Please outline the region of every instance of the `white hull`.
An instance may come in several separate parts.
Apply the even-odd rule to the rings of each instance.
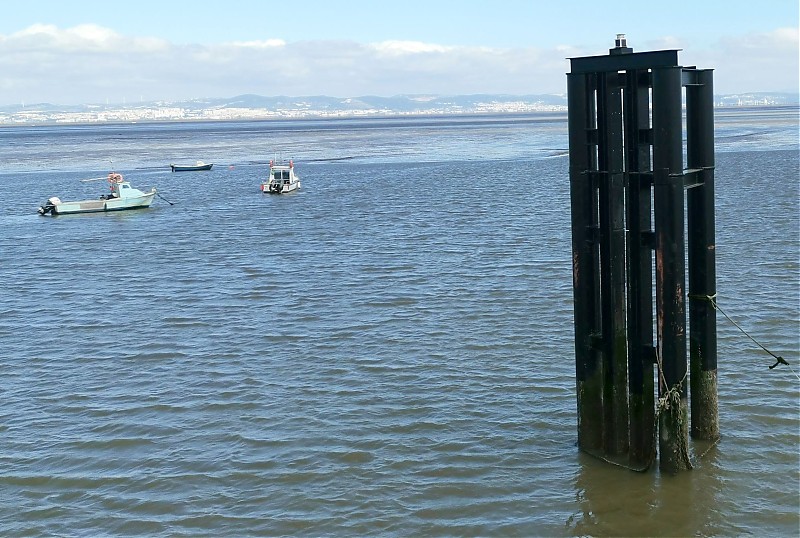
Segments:
[[[128,210],[148,208],[152,203],[156,193],[153,191],[142,196],[119,199],[97,200],[90,200],[70,202],[63,202],[54,206],[52,210],[52,214],[64,214],[87,213]]]
[[[292,192],[300,187],[300,181],[296,181],[288,184],[279,185],[282,189],[278,190],[278,184],[266,183],[261,183],[261,190],[263,193],[276,194],[282,194]]]
[[[157,192],[155,188],[146,193],[131,187],[130,183],[124,180],[121,174],[113,172],[107,177],[111,187],[110,194],[100,196],[99,199],[63,202],[57,197],[51,197],[38,209],[39,215],[56,215],[105,212],[149,208]]]

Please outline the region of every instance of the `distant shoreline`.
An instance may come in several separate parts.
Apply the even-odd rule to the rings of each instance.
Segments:
[[[6,123],[0,122],[0,128],[53,127],[66,127],[144,125],[166,125],[170,124],[255,123],[306,122],[312,123],[335,122],[387,122],[392,121],[415,122],[439,122],[444,121],[461,122],[482,120],[490,124],[494,120],[506,122],[512,119],[519,121],[545,121],[550,120],[567,121],[567,110],[555,111],[528,112],[440,113],[353,115],[316,115],[310,114],[297,117],[285,117],[281,116],[269,117],[206,118],[148,119],[127,121],[123,120],[111,121],[37,121]]]
[[[200,98],[178,101],[153,101],[133,103],[63,105],[48,103],[35,103],[0,106],[0,125],[76,125],[178,122],[279,121],[374,119],[385,121],[391,118],[452,117],[516,116],[534,114],[566,114],[568,107],[567,94],[547,94],[397,95],[389,97],[373,96],[346,97],[316,96],[265,96],[249,94],[220,98]],[[799,104],[797,94],[781,92],[755,92],[739,94],[714,94],[714,106],[720,108],[795,106]]]
[[[509,111],[463,112],[430,112],[408,113],[342,114],[308,113],[296,116],[275,115],[263,117],[242,115],[237,117],[199,117],[154,119],[150,118],[127,120],[62,120],[49,119],[22,121],[4,121],[0,114],[0,128],[67,127],[146,125],[191,124],[236,123],[320,122],[367,122],[372,121],[389,122],[394,120],[408,122],[419,121],[440,123],[444,120],[454,122],[482,120],[488,122],[495,120],[499,122],[518,121],[545,121],[550,120],[567,121],[567,109],[559,110],[524,111],[516,112]],[[746,105],[736,106],[728,105],[714,106],[715,112],[789,111],[794,110],[800,111],[800,104],[775,105]]]

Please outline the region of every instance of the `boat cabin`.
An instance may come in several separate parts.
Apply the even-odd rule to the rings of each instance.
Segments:
[[[118,173],[113,172],[108,175],[107,180],[109,182],[111,193],[102,199],[122,198],[139,197],[145,194],[141,191],[130,186],[130,183],[124,179],[122,175]]]
[[[273,167],[272,171],[273,179],[277,181],[281,181],[281,180],[285,183],[289,182],[291,178],[291,170],[287,167]]]
[[[125,182],[116,184],[112,187],[115,195],[121,198],[130,197],[128,196],[137,195],[135,192],[142,192],[135,189],[134,190],[128,182]]]

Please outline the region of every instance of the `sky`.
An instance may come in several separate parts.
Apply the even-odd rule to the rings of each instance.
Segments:
[[[799,0],[487,0],[280,0],[138,0],[131,2],[83,0],[0,0],[0,105],[47,103],[58,104],[127,103],[235,96],[245,94],[299,96],[324,95],[339,97],[411,95],[527,94],[566,93],[566,74],[570,69],[569,58],[608,54],[617,33],[624,33],[635,52],[678,48],[680,65],[714,69],[714,93],[799,92]]]

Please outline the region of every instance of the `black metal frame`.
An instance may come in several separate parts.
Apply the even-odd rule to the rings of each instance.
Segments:
[[[713,98],[712,71],[678,66],[678,50],[634,53],[618,35],[617,46],[606,55],[572,59],[568,82],[570,172],[577,393],[578,399],[578,444],[584,450],[612,455],[627,455],[633,464],[649,464],[653,457],[655,424],[654,363],[660,363],[659,398],[677,392],[684,407],[687,399],[685,223],[688,204],[689,293],[692,298],[715,296]],[[692,371],[704,372],[703,383],[693,387],[692,432],[695,437],[715,438],[719,435],[716,402],[716,320],[712,302],[693,299],[690,304]],[[673,445],[664,446],[664,440],[686,437],[678,415],[678,424],[661,423],[660,427],[680,429],[661,436],[661,469],[678,470],[683,467]],[[686,90],[687,170],[683,164],[683,86]],[[709,395],[695,398],[694,391],[713,390],[713,406],[708,405]],[[655,318],[652,298],[655,277]],[[684,189],[689,188],[687,205],[684,201]],[[695,400],[707,402],[696,409]],[[654,320],[657,343],[653,344]]]

